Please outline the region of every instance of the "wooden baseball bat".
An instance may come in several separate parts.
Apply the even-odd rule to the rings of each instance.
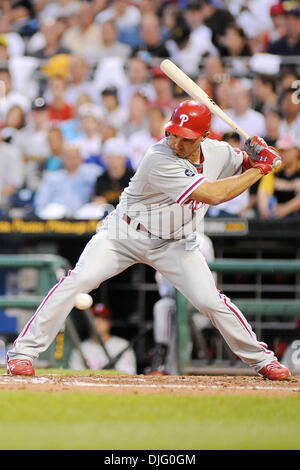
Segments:
[[[189,77],[177,66],[169,59],[166,59],[161,62],[160,67],[162,71],[195,100],[199,101],[207,106],[210,110],[210,111],[221,119],[226,123],[235,131],[246,140],[250,136],[242,129],[206,94],[207,93]],[[281,165],[281,161],[277,161],[275,164],[275,168],[279,168]]]

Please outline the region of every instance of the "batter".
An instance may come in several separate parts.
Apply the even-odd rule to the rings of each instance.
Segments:
[[[165,128],[166,137],[151,146],[146,153],[129,185],[123,192],[116,210],[111,212],[99,229],[86,246],[75,267],[52,288],[23,330],[8,353],[8,372],[12,374],[34,375],[33,360],[49,347],[74,305],[75,294],[82,292],[89,292],[98,287],[101,283],[137,263],[145,263],[161,273],[174,287],[180,291],[197,310],[208,317],[221,334],[235,355],[262,376],[274,380],[283,380],[290,376],[289,370],[281,365],[264,343],[258,341],[255,334],[240,310],[223,294],[216,287],[214,278],[202,253],[199,239],[203,226],[203,218],[210,204],[215,205],[236,197],[273,169],[274,163],[279,157],[275,150],[258,137],[247,140],[245,148],[247,152],[235,151],[228,143],[208,139],[212,115],[206,106],[191,100],[186,100],[179,104]]]

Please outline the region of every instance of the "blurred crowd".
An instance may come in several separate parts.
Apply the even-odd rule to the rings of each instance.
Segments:
[[[164,136],[164,126],[176,104],[189,97],[162,73],[159,64],[163,58],[170,58],[203,88],[235,122],[249,134],[262,136],[267,143],[279,149],[284,164],[277,173],[265,176],[258,184],[232,201],[210,208],[208,216],[280,217],[300,215],[300,7],[298,1],[259,0],[99,0],[89,1],[67,0],[48,0],[16,1],[0,0],[0,217],[101,219],[108,207],[115,207],[123,188],[127,186],[149,146]],[[243,148],[243,140],[218,118],[213,117],[210,138],[222,140],[239,149]]]

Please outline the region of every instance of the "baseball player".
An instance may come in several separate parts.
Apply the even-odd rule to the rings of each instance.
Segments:
[[[260,342],[240,310],[223,294],[216,287],[215,281],[199,246],[197,235],[201,230],[204,216],[209,206],[218,204],[236,197],[272,170],[280,156],[259,137],[248,138],[243,151],[236,151],[225,142],[216,141],[208,138],[212,115],[206,106],[192,100],[185,100],[178,105],[165,127],[166,137],[151,146],[147,151],[129,185],[123,192],[116,210],[112,211],[84,249],[75,267],[50,290],[7,354],[7,367],[10,374],[34,375],[33,360],[49,347],[73,307],[76,294],[90,291],[98,287],[101,283],[137,263],[145,263],[161,273],[201,313],[207,316],[219,331],[235,355],[255,370],[260,376],[273,380],[284,380],[290,376],[289,370],[278,362],[273,352],[268,349],[266,344]]]

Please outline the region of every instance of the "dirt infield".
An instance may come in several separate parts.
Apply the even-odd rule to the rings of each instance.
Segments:
[[[146,376],[142,375],[132,376],[76,375],[60,375],[49,374],[33,377],[0,375],[0,390],[45,391],[56,392],[79,391],[97,393],[133,394],[160,393],[164,393],[180,395],[194,395],[224,393],[251,393],[274,394],[291,394],[300,393],[300,377],[292,377],[285,381],[274,382],[263,379],[259,377],[245,376],[209,376],[205,375],[201,376]]]

